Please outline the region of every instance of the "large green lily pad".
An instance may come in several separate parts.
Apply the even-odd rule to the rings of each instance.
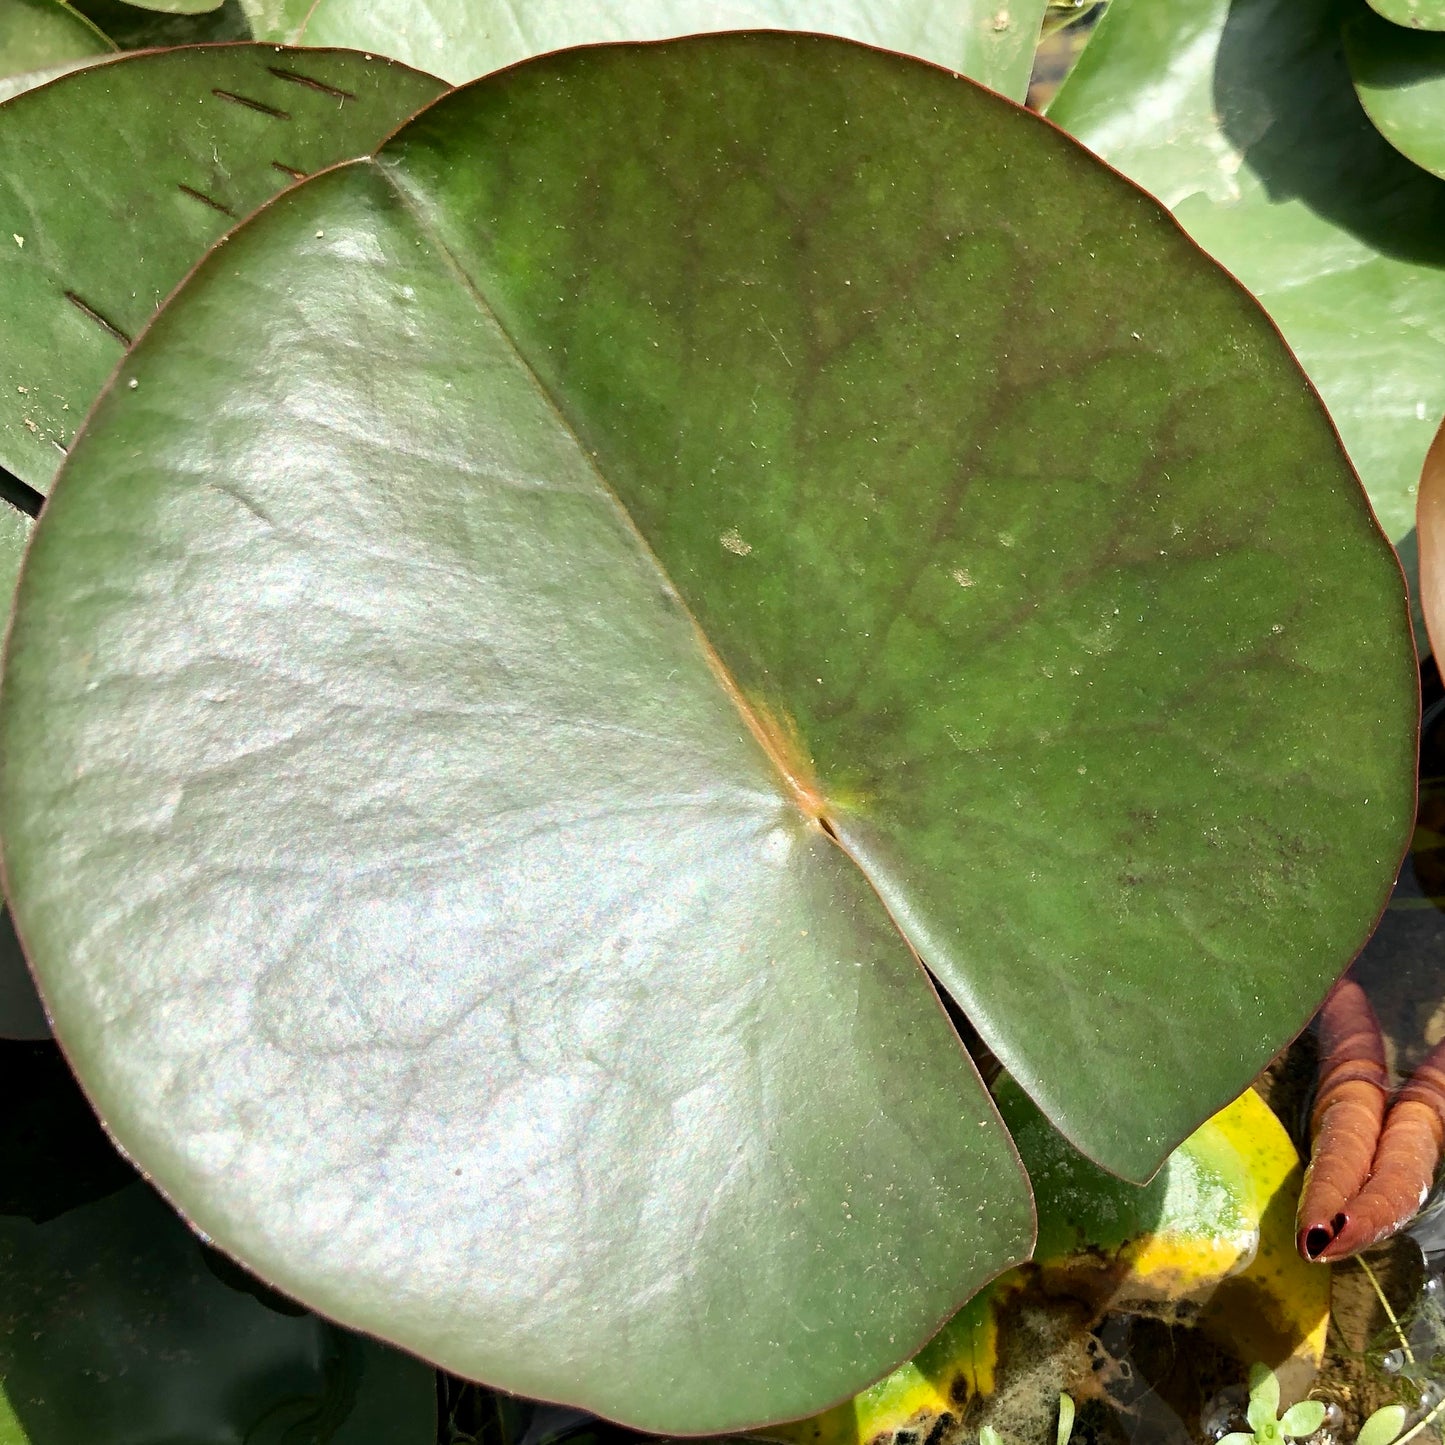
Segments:
[[[0,463],[38,491],[45,491],[86,411],[131,339],[210,244],[257,206],[299,177],[367,150],[445,88],[439,81],[401,65],[351,52],[282,50],[272,45],[238,45],[135,55],[84,70],[27,93],[0,109],[0,411]]]
[[[1021,102],[1026,92],[1047,0],[731,0],[722,7],[710,0],[610,0],[588,5],[566,0],[530,0],[524,10],[506,0],[242,0],[257,38],[312,45],[341,45],[390,55],[458,83],[563,47],[607,42],[657,40],[696,33],[753,28],[820,32],[849,38],[925,59],[968,75]]]
[[[1422,460],[1445,405],[1445,183],[1406,160],[1379,135],[1355,96],[1341,48],[1340,22],[1355,10],[1348,0],[1215,0],[1181,6],[1166,0],[1114,0],[1048,115],[1166,203],[1186,230],[1260,298],[1318,388],[1412,581],[1415,575],[1414,497]]]
[[[1345,27],[1346,48],[1353,81],[1361,102],[1382,135],[1406,157],[1445,178],[1445,34],[1418,32],[1388,22],[1364,8]]]
[[[161,313],[100,400],[40,523],[22,581],[0,706],[0,818],[13,905],[59,1035],[117,1136],[203,1229],[291,1295],[466,1374],[660,1430],[712,1431],[817,1411],[891,1369],[1031,1239],[1029,1197],[1007,1134],[931,993],[916,950],[1051,1119],[1101,1164],[1140,1180],[1299,1029],[1382,908],[1412,822],[1416,682],[1399,573],[1316,397],[1255,302],[1183,237],[1157,205],[1039,120],[947,72],[838,41],[771,34],[572,52],[521,66],[434,105],[376,155],[303,183],[230,236]]]

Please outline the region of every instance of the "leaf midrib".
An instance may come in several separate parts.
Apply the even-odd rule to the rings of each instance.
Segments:
[[[787,736],[789,730],[749,701],[651,544],[597,462],[596,454],[586,448],[557,396],[529,362],[523,350],[462,261],[447,244],[427,209],[423,192],[403,184],[401,168],[374,155],[359,162],[375,169],[410,219],[505,342],[536,393],[572,443],[613,511],[662,583],[668,597],[683,612],[709,670],[766,759],[782,791],[810,823],[828,835],[868,877],[866,871],[839,840],[828,817],[828,802],[825,790],[812,770],[811,758]]]

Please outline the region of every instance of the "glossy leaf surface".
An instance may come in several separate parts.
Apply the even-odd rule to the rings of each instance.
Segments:
[[[270,45],[242,45],[123,57],[27,93],[0,109],[0,409],[0,464],[44,492],[90,404],[132,338],[210,244],[240,219],[299,176],[366,151],[444,88],[433,77],[352,52],[289,52]]]
[[[61,0],[8,0],[0,9],[0,76],[8,77],[109,53],[115,49],[113,43],[84,17]]]
[[[1368,490],[1383,527],[1400,548],[1406,571],[1414,578],[1414,491],[1425,451],[1445,404],[1445,183],[1401,157],[1380,135],[1359,106],[1341,49],[1340,22],[1354,7],[1329,0],[1217,0],[1181,6],[1162,0],[1117,0],[1049,110],[1050,117],[1168,204],[1182,225],[1261,299],[1322,395]]]
[[[1346,23],[1345,31],[1347,54],[1356,91],[1372,121],[1389,142],[1411,160],[1445,178],[1445,34],[1425,33],[1389,23],[1366,9]]]
[[[606,42],[656,40],[703,32],[767,29],[796,30],[836,35],[921,58],[970,76],[1022,102],[1026,92],[1046,0],[731,0],[721,7],[712,0],[602,0],[582,6],[570,0],[531,0],[524,6],[502,0],[243,0],[257,38],[312,45],[340,45],[390,55],[458,84],[559,48]]]
[[[1030,115],[934,68],[835,41],[770,35],[575,52],[507,72],[432,107],[371,161],[338,168],[279,199],[210,256],[125,362],[76,448],[30,550],[0,707],[0,813],[15,909],[59,1031],[118,1136],[206,1231],[292,1295],[467,1374],[662,1430],[710,1431],[815,1411],[891,1368],[1030,1240],[1028,1202],[1009,1142],[909,949],[916,949],[1054,1121],[1106,1165],[1140,1179],[1296,1032],[1383,905],[1412,817],[1415,678],[1398,572],[1313,394],[1257,307],[1144,197]]]

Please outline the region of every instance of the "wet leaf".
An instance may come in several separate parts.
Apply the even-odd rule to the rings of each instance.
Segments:
[[[655,40],[718,30],[783,29],[836,35],[918,57],[968,75],[1022,102],[1026,93],[1046,0],[763,0],[732,0],[723,8],[709,0],[610,0],[583,6],[568,0],[530,0],[523,13],[509,0],[253,0],[242,0],[257,38],[311,45],[339,45],[389,55],[458,84],[555,49],[603,42]]]
[[[115,51],[115,45],[82,15],[61,0],[8,0],[0,9],[0,77],[8,77],[79,61]]]
[[[1346,50],[1356,91],[1367,113],[1382,135],[1405,156],[1439,176],[1445,176],[1445,34],[1422,33],[1389,23],[1365,8],[1345,25]]]
[[[75,430],[126,346],[206,248],[241,218],[299,176],[365,151],[443,89],[438,81],[401,66],[349,52],[300,52],[259,45],[186,50],[119,58],[22,95],[0,112],[0,463],[39,491],[46,491]],[[25,533],[12,522],[0,546],[15,548]]]
[[[1035,1259],[1044,1267],[1082,1279],[1073,1261],[1115,1256],[1128,1266],[1123,1283],[1105,1267],[1099,1273],[1111,1303],[1169,1316],[1183,1299],[1201,1304],[1200,1327],[1245,1362],[1265,1358],[1286,1362],[1273,1374],[1292,1394],[1301,1391],[1321,1359],[1328,1316],[1328,1275],[1302,1262],[1293,1249],[1293,1213],[1300,1186],[1300,1166],[1292,1140],[1262,1100],[1249,1089],[1195,1132],[1144,1189],[1134,1188],[1108,1176],[1070,1149],[1029,1103],[1007,1086],[999,1089],[1000,1104],[1033,1179],[1038,1200],[1039,1238]]]
[[[1398,546],[1413,584],[1415,570],[1414,491],[1425,451],[1445,409],[1445,334],[1436,322],[1445,311],[1445,182],[1409,162],[1385,141],[1362,110],[1341,51],[1339,21],[1354,10],[1347,0],[1212,0],[1183,6],[1162,0],[1115,0],[1048,114],[1169,205],[1185,229],[1260,298],[1324,397],[1386,531]]]
[[[339,167],[281,197],[210,255],[125,361],[74,451],[30,549],[0,706],[0,813],[15,910],[60,1035],[117,1136],[210,1236],[288,1293],[467,1375],[660,1430],[721,1430],[815,1411],[893,1367],[1030,1241],[1029,1203],[1009,1140],[930,991],[914,948],[1059,1126],[1108,1167],[1140,1179],[1299,1028],[1382,907],[1412,820],[1416,679],[1398,574],[1318,404],[1256,305],[1147,199],[1029,114],[934,68],[835,41],[774,35],[571,52],[510,71],[433,106],[369,161]]]

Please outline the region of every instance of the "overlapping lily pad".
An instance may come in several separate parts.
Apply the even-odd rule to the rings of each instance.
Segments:
[[[283,50],[267,44],[137,54],[72,75],[17,98],[0,110],[0,399],[0,463],[39,491],[45,491],[78,425],[127,344],[210,244],[268,198],[303,175],[367,150],[445,87],[406,66],[352,52]]]
[[[658,40],[701,32],[771,29],[822,32],[880,46],[955,69],[1021,101],[1026,93],[1046,0],[781,0],[732,0],[722,7],[710,0],[609,0],[583,5],[567,0],[532,0],[524,7],[500,0],[242,0],[257,37],[299,44],[348,46],[391,55],[457,83],[563,47],[609,42]]]
[[[1356,12],[1346,0],[1212,0],[1184,6],[1160,0],[1115,0],[1049,112],[1050,117],[1167,203],[1192,236],[1243,281],[1265,305],[1322,395],[1412,581],[1415,573],[1414,494],[1423,457],[1445,407],[1445,182],[1407,160],[1386,142],[1359,105],[1341,47],[1340,24]]]
[[[1424,33],[1387,22],[1369,10],[1363,10],[1345,26],[1347,54],[1356,90],[1370,118],[1387,140],[1408,158],[1445,178],[1445,33]]]
[[[1254,302],[1142,195],[1037,119],[938,69],[836,41],[771,34],[564,53],[491,78],[424,112],[377,155],[295,187],[212,253],[126,359],[66,466],[28,558],[0,697],[0,823],[15,910],[61,1038],[118,1137],[204,1230],[290,1294],[458,1371],[659,1430],[715,1431],[813,1412],[892,1368],[1031,1239],[1027,1191],[1009,1140],[919,969],[920,955],[1051,1119],[1102,1164],[1140,1180],[1299,1029],[1384,904],[1413,816],[1415,676],[1399,574],[1316,397]]]

